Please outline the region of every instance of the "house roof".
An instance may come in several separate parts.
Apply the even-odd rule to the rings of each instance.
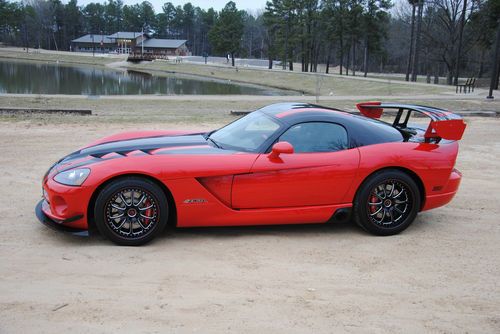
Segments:
[[[144,34],[141,32],[117,32],[111,35],[108,35],[109,38],[114,39],[134,39]],[[145,35],[147,35],[146,33]]]
[[[87,34],[76,39],[72,40],[72,42],[81,43],[89,43],[100,44],[102,40],[103,44],[113,44],[114,40],[109,38],[105,35],[97,34]]]
[[[171,48],[175,49],[178,48],[187,42],[187,40],[164,39],[159,39],[151,38],[152,39],[148,39],[144,40],[144,47],[155,48]],[[135,46],[140,48],[143,44],[139,43]]]

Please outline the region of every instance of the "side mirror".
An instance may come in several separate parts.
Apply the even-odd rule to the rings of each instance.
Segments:
[[[272,150],[269,156],[270,159],[274,159],[278,158],[280,154],[290,154],[294,153],[294,149],[292,145],[288,142],[284,141],[280,142],[277,142],[277,143],[273,145]]]

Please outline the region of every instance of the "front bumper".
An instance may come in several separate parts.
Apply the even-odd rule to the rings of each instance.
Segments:
[[[89,231],[85,229],[71,228],[63,224],[68,223],[82,218],[82,216],[76,216],[63,220],[57,221],[51,218],[43,212],[43,205],[48,205],[45,200],[41,200],[36,206],[35,211],[36,215],[40,222],[51,229],[78,236],[86,237],[89,236]]]

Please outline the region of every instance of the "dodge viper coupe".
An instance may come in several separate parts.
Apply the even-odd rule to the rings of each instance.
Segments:
[[[300,103],[280,103],[261,108],[215,131],[200,133],[159,131],[124,133],[101,139],[66,156],[51,167],[43,178],[43,198],[36,207],[37,218],[47,226],[75,234],[88,235],[89,229],[95,226],[101,234],[120,245],[141,245],[159,235],[168,224],[179,227],[323,223],[352,220],[374,235],[392,235],[400,232],[411,224],[418,212],[442,206],[449,202],[457,192],[462,174],[454,167],[458,152],[458,144],[467,126],[459,116],[448,111],[425,106],[368,102],[356,105],[362,115],[355,115],[341,110]],[[411,115],[428,117],[424,127],[409,122]],[[395,120],[386,121],[391,114]]]

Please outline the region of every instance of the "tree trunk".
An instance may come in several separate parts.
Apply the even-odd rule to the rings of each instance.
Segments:
[[[232,65],[234,68],[235,64],[234,52],[231,52]]]
[[[478,78],[482,78],[484,71],[484,58],[485,52],[482,48],[480,56],[479,67],[477,75]]]
[[[368,67],[368,40],[366,38],[365,42],[364,55],[363,65],[364,69],[364,77],[367,77]]]
[[[453,78],[453,74],[451,69],[448,69],[447,76],[447,84],[450,85],[452,84]]]
[[[328,47],[326,63],[326,68],[325,73],[328,74],[329,72],[330,61],[331,55],[332,44],[330,43]]]
[[[413,4],[412,7],[411,29],[410,42],[409,52],[408,54],[407,67],[405,80],[409,82],[411,69],[412,59],[413,48],[414,36],[415,14],[415,4]]]
[[[349,74],[350,61],[351,57],[350,59],[351,50],[351,46],[349,46],[348,51],[346,55],[346,67],[345,72],[346,70],[346,76],[350,75]]]
[[[456,65],[455,72],[454,85],[458,85],[459,74],[460,62],[462,45],[463,33],[465,22],[465,18],[467,6],[467,0],[463,0],[463,6],[460,23],[459,30],[459,36],[457,52],[455,64]]]
[[[344,52],[343,41],[341,37],[340,39],[340,57],[339,61],[340,65],[340,75],[343,75],[343,68]]]
[[[306,54],[305,49],[305,40],[306,39],[302,38],[301,43],[301,51],[302,69],[301,67],[302,72],[307,72]]]
[[[411,81],[416,82],[417,80],[418,69],[419,65],[418,60],[419,62],[419,52],[420,52],[419,48],[421,31],[423,6],[423,0],[420,0],[418,6],[418,14],[416,32],[415,48],[413,60],[412,72]]]
[[[434,84],[439,84],[439,64],[436,68],[434,78]]]
[[[268,63],[268,69],[272,69],[273,67],[273,59],[271,55],[272,54],[269,54]]]
[[[488,98],[493,98],[493,91],[494,89],[498,90],[500,68],[499,63],[500,58],[499,54],[500,44],[500,19],[498,19],[497,22],[497,32],[496,41],[493,52],[492,53],[492,65],[490,85]]]
[[[353,76],[355,76],[356,67],[355,69],[356,63],[356,44],[353,37],[352,42],[352,69],[351,71]]]
[[[495,83],[494,88],[496,90],[498,90],[499,86],[500,76],[500,61],[498,58],[497,60],[497,70]]]

